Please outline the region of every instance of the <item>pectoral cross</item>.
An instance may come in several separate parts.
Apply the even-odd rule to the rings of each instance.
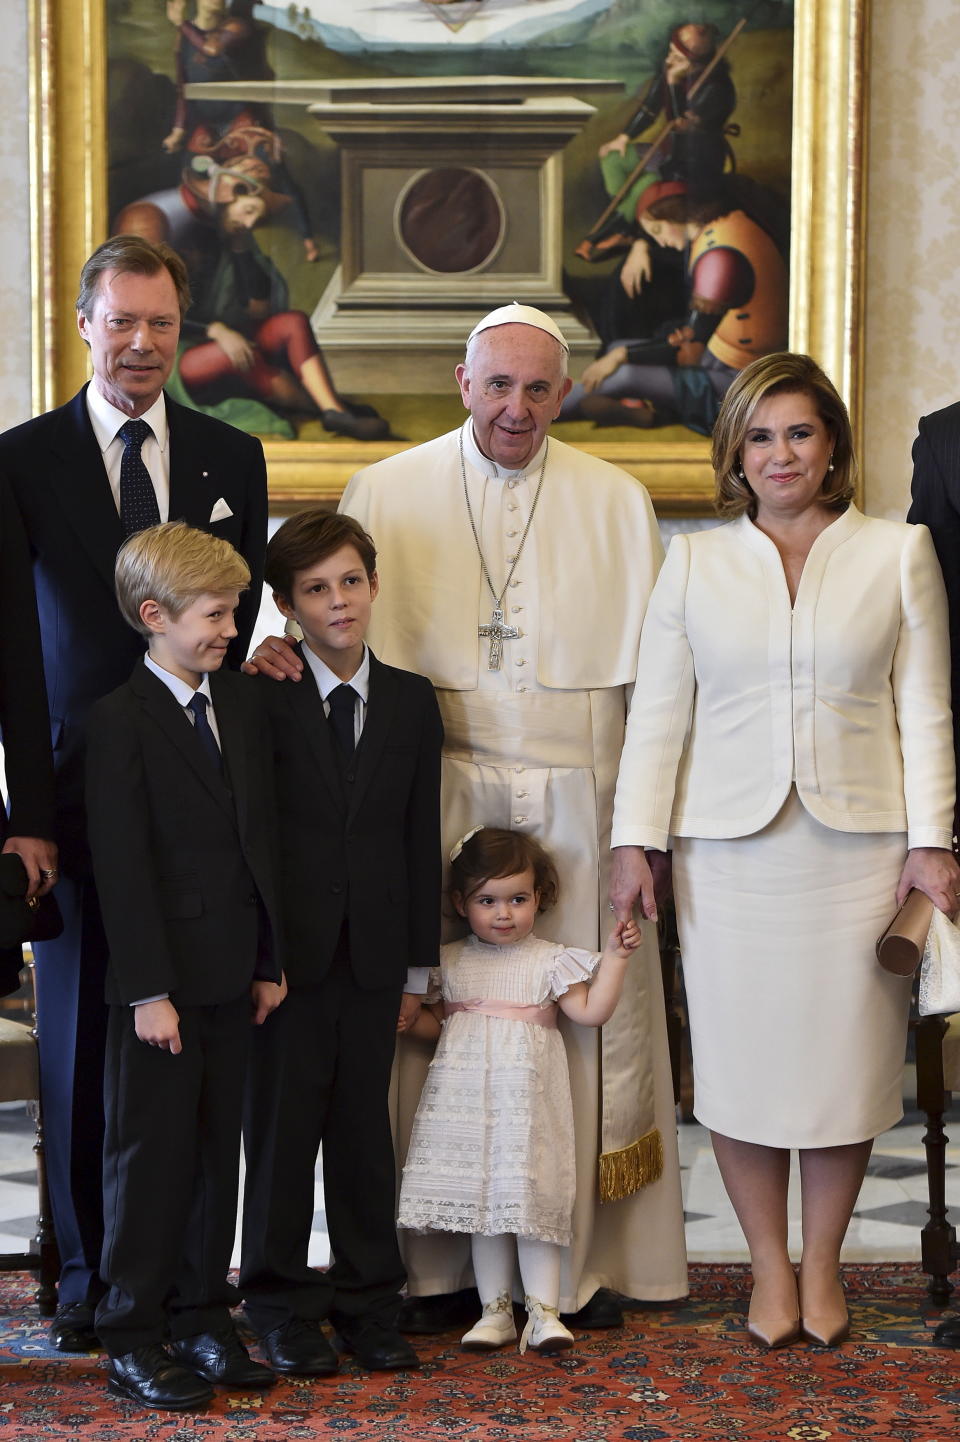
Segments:
[[[501,666],[504,640],[517,638],[520,634],[518,628],[503,624],[504,614],[501,607],[497,606],[493,608],[490,624],[479,625],[479,635],[490,639],[488,670],[499,670]]]

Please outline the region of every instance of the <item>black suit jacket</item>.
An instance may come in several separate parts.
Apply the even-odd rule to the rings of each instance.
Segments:
[[[9,825],[5,810],[0,805],[0,847],[8,835],[52,838],[54,834],[54,781],[40,643],[31,576],[21,522],[8,488],[0,483],[0,725],[10,809]],[[22,959],[20,948],[0,952],[0,997],[17,989]]]
[[[10,807],[9,826],[6,815],[0,807],[0,842],[7,834],[51,838],[54,834],[54,779],[47,721],[47,704],[33,586],[21,520],[8,487],[0,481],[0,729],[5,755],[5,768]]]
[[[345,765],[335,751],[335,743],[312,672],[306,662],[300,683],[256,679],[272,726],[280,835],[280,880],[287,952],[287,978],[292,986],[318,983],[330,968],[344,919],[348,921],[351,962],[357,983],[367,990],[403,981],[408,965],[435,965],[439,947],[440,855],[439,805],[442,726],[433,687],[427,678],[381,664],[371,653],[369,696],[363,732],[353,760]]]
[[[931,531],[947,591],[951,650],[951,674],[955,753],[960,778],[960,402],[920,419],[913,455],[912,503],[907,518],[909,522],[926,524]]]
[[[168,688],[139,661],[127,683],[91,707],[87,756],[87,804],[90,847],[110,954],[106,1000],[125,1004],[168,991],[175,1004],[205,1005],[237,998],[256,974],[279,981],[282,947],[275,879],[276,828],[269,734],[256,686],[231,673],[210,675],[211,688],[225,767],[223,776],[207,755],[189,719]]]
[[[125,623],[117,607],[113,584],[114,561],[122,539],[119,519],[86,407],[85,386],[68,404],[0,435],[0,482],[6,483],[19,511],[31,555],[41,635],[57,785],[57,839],[61,849],[61,869],[68,874],[85,874],[88,861],[84,839],[82,738],[89,705],[125,681],[144,648],[142,638]],[[255,437],[167,400],[170,454],[170,516],[228,539],[251,565],[252,585],[241,601],[230,659],[235,666],[245,656],[260,600],[267,513],[266,473],[262,447]],[[222,497],[234,514],[222,521],[210,522],[211,511]]]

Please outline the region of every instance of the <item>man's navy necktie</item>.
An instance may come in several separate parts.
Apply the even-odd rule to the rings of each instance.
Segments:
[[[133,419],[121,426],[118,433],[124,444],[120,475],[120,514],[121,528],[125,539],[136,532],[159,523],[160,515],[153,482],[141,455],[142,444],[152,430],[143,419]]]
[[[329,720],[341,752],[345,759],[352,758],[355,748],[355,707],[358,694],[350,685],[340,684],[331,691],[326,698],[330,708]]]
[[[222,774],[223,764],[221,751],[207,716],[207,708],[210,703],[206,695],[197,691],[190,700],[187,707],[192,713],[195,719],[195,731],[197,736],[217,770]]]

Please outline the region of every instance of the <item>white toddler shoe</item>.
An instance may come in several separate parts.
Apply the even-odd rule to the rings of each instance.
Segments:
[[[528,1314],[528,1320],[521,1336],[519,1349],[522,1354],[528,1348],[544,1353],[550,1353],[571,1348],[574,1344],[574,1336],[560,1320],[558,1309],[544,1304],[535,1298],[526,1295],[525,1302]]]
[[[461,1339],[461,1346],[467,1350],[487,1351],[497,1349],[516,1339],[517,1334],[514,1320],[512,1297],[506,1292],[502,1292],[495,1300],[484,1305],[481,1318]]]

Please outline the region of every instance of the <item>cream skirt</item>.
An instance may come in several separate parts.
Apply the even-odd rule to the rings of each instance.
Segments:
[[[758,834],[730,840],[677,839],[674,844],[674,884],[693,1051],[695,1116],[704,1126],[735,1139],[778,1148],[827,1147],[866,1140],[889,1128],[902,1117],[902,1080],[911,980],[890,976],[876,964],[874,944],[894,913],[896,884],[907,852],[904,833],[849,833],[828,829],[806,812],[794,788],[777,818]]]

